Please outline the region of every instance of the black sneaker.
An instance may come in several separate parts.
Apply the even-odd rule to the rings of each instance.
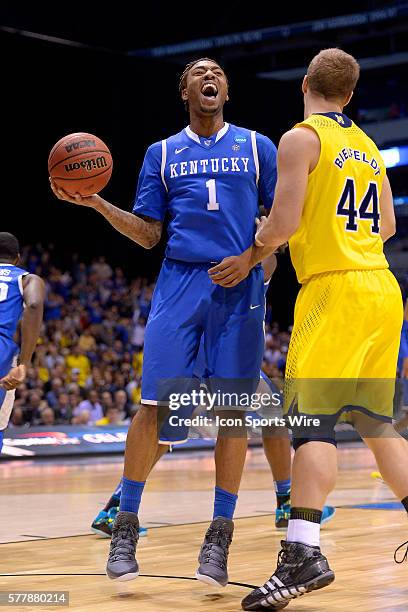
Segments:
[[[242,609],[247,610],[280,610],[286,607],[291,600],[308,592],[322,588],[333,582],[335,577],[334,573],[329,567],[327,559],[321,553],[320,548],[306,545],[300,543],[281,541],[282,549],[278,556],[278,563],[276,571],[264,585],[254,590],[242,600]]]
[[[139,574],[139,568],[135,556],[136,548],[139,537],[138,531],[139,527],[139,521],[136,513],[122,511],[117,514],[114,524],[112,534],[109,556],[106,569],[107,574],[110,579],[120,581],[128,581],[136,578]]]
[[[220,586],[225,587],[228,582],[227,559],[228,560],[229,547],[231,543],[234,527],[233,521],[223,517],[216,517],[212,522],[206,533],[203,545],[202,545],[198,559],[200,564],[195,577],[200,581],[210,585]]]

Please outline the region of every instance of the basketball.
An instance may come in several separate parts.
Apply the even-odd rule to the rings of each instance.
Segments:
[[[88,133],[77,132],[63,137],[53,146],[48,159],[48,172],[57,185],[71,195],[78,193],[82,196],[87,196],[98,193],[106,186],[111,176],[113,163],[111,154],[106,144],[98,137]]]

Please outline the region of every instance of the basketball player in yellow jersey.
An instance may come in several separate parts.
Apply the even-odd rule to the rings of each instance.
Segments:
[[[263,219],[257,232],[256,244],[263,248],[277,246],[289,241],[292,261],[302,286],[296,303],[294,327],[288,355],[286,385],[289,390],[288,412],[294,414],[295,399],[297,415],[319,415],[334,424],[345,411],[374,454],[384,479],[408,511],[408,444],[395,431],[391,423],[393,391],[402,318],[402,298],[397,282],[389,270],[382,244],[396,232],[391,189],[379,151],[371,139],[343,113],[343,108],[350,100],[359,76],[359,65],[352,56],[338,49],[326,49],[313,58],[303,82],[305,119],[282,137],[278,151],[278,179],[273,206],[268,219]],[[320,518],[325,499],[335,485],[337,468],[336,445],[333,434],[317,429],[313,432],[309,429],[307,434],[294,432],[295,455],[292,472],[292,505],[286,541],[282,542],[277,569],[265,584],[248,595],[241,604],[244,610],[266,609],[279,610],[287,606],[290,600],[307,592],[324,587],[334,581],[334,574],[319,547]],[[344,389],[340,382],[351,381]]]

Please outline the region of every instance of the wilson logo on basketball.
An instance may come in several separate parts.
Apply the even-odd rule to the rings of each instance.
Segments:
[[[73,151],[84,148],[91,147],[96,147],[96,143],[95,140],[83,140],[75,142],[65,145],[65,149],[67,153],[71,153]]]
[[[65,170],[67,173],[78,170],[82,168],[89,172],[93,170],[107,167],[107,162],[104,156],[100,156],[100,157],[83,160],[80,162],[76,162],[65,164],[64,165]]]

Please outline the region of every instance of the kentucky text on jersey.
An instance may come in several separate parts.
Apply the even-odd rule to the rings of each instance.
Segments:
[[[339,152],[333,163],[341,169],[342,169],[347,160],[350,159],[364,163],[369,164],[373,168],[375,176],[379,175],[381,171],[380,165],[376,159],[365,152],[356,149],[348,148],[342,148]]]
[[[175,178],[179,176],[196,175],[202,172],[204,174],[208,172],[216,173],[223,172],[249,172],[248,166],[249,162],[249,157],[244,158],[232,157],[230,158],[224,157],[222,158],[212,158],[208,159],[192,160],[188,162],[178,162],[170,164],[170,179]]]
[[[168,237],[166,257],[181,261],[195,263],[219,262],[227,256],[238,255],[248,249],[253,242],[260,202],[268,209],[272,205],[276,180],[276,148],[268,138],[253,131],[225,123],[221,130],[210,137],[200,137],[188,127],[179,133],[149,147],[141,170],[133,212],[161,221],[168,220]]]

